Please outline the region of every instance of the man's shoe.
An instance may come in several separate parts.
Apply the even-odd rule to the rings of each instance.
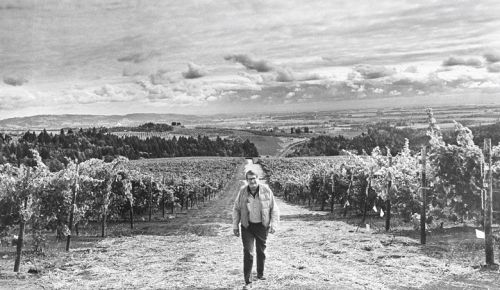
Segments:
[[[245,290],[251,289],[252,285],[252,283],[250,282],[248,283],[246,283],[243,287],[242,289]]]
[[[259,280],[266,280],[266,278],[262,275],[258,275],[257,278]]]

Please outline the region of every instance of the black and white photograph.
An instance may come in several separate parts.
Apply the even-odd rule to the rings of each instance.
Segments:
[[[495,0],[353,0],[83,0],[0,0],[0,289],[357,289],[500,289],[500,2]]]

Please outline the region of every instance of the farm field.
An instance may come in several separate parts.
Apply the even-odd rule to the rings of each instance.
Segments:
[[[484,262],[484,240],[475,239],[473,228],[450,224],[442,230],[431,231],[427,245],[420,245],[416,231],[412,229],[412,225],[394,221],[392,230],[387,234],[383,229],[383,219],[371,214],[367,222],[371,227],[359,226],[359,218],[355,216],[341,217],[338,209],[333,213],[323,212],[303,206],[290,204],[278,199],[282,220],[277,233],[268,238],[266,270],[267,281],[255,281],[253,289],[494,289],[500,282],[499,270],[485,270],[480,267]],[[0,289],[236,289],[242,288],[242,247],[240,239],[232,236],[231,207],[237,190],[243,183],[245,168],[242,164],[222,194],[199,208],[176,216],[168,221],[138,222],[135,234],[124,234],[80,244],[68,253],[53,253],[44,259],[25,259],[21,266],[21,272],[18,276],[11,273],[12,255],[0,260]],[[25,273],[35,263],[43,268],[42,273],[34,275]]]

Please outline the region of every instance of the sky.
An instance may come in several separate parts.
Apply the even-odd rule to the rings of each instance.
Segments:
[[[500,0],[421,1],[389,0],[340,1],[336,0],[245,0],[181,0],[175,1],[141,0],[0,0],[0,119],[43,114],[98,114],[165,113],[198,114],[317,110],[372,106],[389,107],[429,103],[458,104],[488,104],[500,102]]]

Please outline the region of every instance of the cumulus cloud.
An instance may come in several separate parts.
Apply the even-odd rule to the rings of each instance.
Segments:
[[[490,51],[492,52],[488,52],[483,55],[485,59],[489,62],[493,63],[496,62],[500,62],[500,52],[496,51]]]
[[[250,74],[246,72],[238,72],[238,76],[239,75],[248,79],[253,82],[257,84],[263,83],[264,81],[263,77],[259,74]]]
[[[272,70],[273,70],[273,65],[268,62],[269,61],[263,60],[257,60],[247,55],[243,54],[234,54],[232,55],[228,55],[224,57],[224,59],[229,61],[229,60],[240,63],[246,67],[248,69],[255,70],[259,72],[268,72]]]
[[[459,65],[466,66],[478,67],[482,66],[482,62],[480,59],[474,58],[470,58],[466,59],[461,57],[456,57],[452,56],[445,60],[442,64],[444,66],[455,66]]]
[[[207,101],[216,101],[218,94],[216,90],[209,86],[205,86],[199,83],[181,82],[174,84],[170,84],[166,85],[160,84],[155,85],[148,81],[140,81],[136,83],[143,89],[146,94],[146,98],[154,102],[165,102],[171,105],[177,105],[186,106],[190,105],[197,106],[206,104]]]
[[[132,53],[128,55],[117,58],[117,61],[122,62],[142,63],[143,62],[147,60],[161,55],[161,53],[157,51],[151,51],[147,53]]]
[[[139,76],[145,74],[145,71],[143,71],[139,69],[130,67],[125,67],[122,72],[122,76],[126,77],[135,76]]]
[[[261,98],[261,95],[253,95],[249,97],[251,98],[249,99],[253,100],[257,100]]]
[[[207,73],[204,68],[200,66],[190,62],[189,64],[188,62],[188,69],[187,71],[182,73],[182,75],[185,77],[183,78],[190,79],[199,78],[206,75]]]
[[[295,80],[295,77],[293,73],[290,69],[278,69],[277,74],[276,81],[281,82],[290,82]]]
[[[102,98],[101,101],[112,102],[122,102],[135,100],[137,98],[135,93],[131,91],[127,91],[126,89],[121,88],[107,84],[96,90],[95,89],[94,93]]]
[[[375,79],[390,76],[394,74],[396,72],[393,70],[383,66],[365,65],[359,65],[355,67],[354,66],[354,70],[366,79]]]
[[[210,102],[217,101],[219,98],[216,96],[209,96],[206,100]]]
[[[495,62],[497,63],[493,63],[488,66],[488,71],[491,72],[496,73],[500,72],[500,62]]]
[[[21,6],[23,5],[18,5],[15,0],[12,2],[17,4],[14,4],[10,3],[0,4],[0,10],[24,10],[29,8],[29,6],[27,5]]]
[[[155,72],[157,73],[150,74],[149,78],[151,83],[155,85],[160,84],[171,81],[172,80],[164,75],[168,72],[166,71],[168,70],[160,69]]]
[[[66,99],[55,99],[58,103],[73,104],[71,103],[84,104],[104,103],[123,102],[129,102],[138,100],[145,97],[143,91],[134,84],[124,84],[119,86],[115,85],[106,84],[101,87],[96,88],[88,87],[87,88],[75,87],[65,90],[63,93]]]
[[[418,71],[417,67],[415,66],[410,66],[406,68],[405,71],[405,72],[410,73],[417,73]]]
[[[6,84],[13,86],[20,86],[28,82],[28,80],[23,77],[17,76],[4,76],[3,78],[3,82]]]
[[[165,86],[151,83],[146,81],[139,81],[138,83],[143,89],[146,93],[148,99],[153,100],[170,99],[173,97],[174,93],[173,89],[170,87]]]
[[[277,72],[276,81],[281,82],[305,81],[313,80],[317,80],[321,79],[321,76],[317,74],[311,73],[297,73],[288,68],[279,68],[275,71]]]
[[[40,104],[40,94],[36,92],[32,92],[24,88],[20,87],[2,88],[0,86],[0,110],[9,110],[21,108],[26,107],[36,106]]]
[[[398,96],[402,94],[402,93],[396,90],[392,90],[388,93],[392,96]]]

